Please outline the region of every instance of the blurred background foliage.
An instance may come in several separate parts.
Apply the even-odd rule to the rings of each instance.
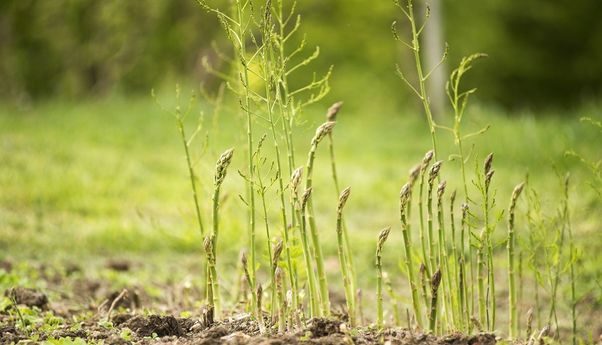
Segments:
[[[180,81],[213,83],[201,65],[202,56],[216,57],[211,43],[223,40],[221,29],[213,16],[202,11],[194,0],[1,0],[0,5],[0,99],[27,103],[54,97],[72,99],[104,97],[109,94],[148,94],[150,89]],[[441,0],[444,40],[449,43],[450,53],[445,70],[450,71],[463,56],[475,52],[487,53],[490,57],[482,61],[470,76],[469,85],[478,86],[480,102],[512,109],[566,108],[594,100],[602,90],[602,21],[598,19],[602,10],[602,0],[529,0],[518,3],[500,0]],[[315,45],[321,46],[321,56],[315,69],[323,71],[334,65],[332,98],[343,99],[355,107],[377,102],[387,107],[414,102],[394,72],[395,63],[411,68],[408,52],[392,39],[391,22],[403,19],[390,0],[300,0],[298,6],[304,22],[301,31],[308,36],[308,54]],[[209,4],[224,5],[227,0],[209,0]]]

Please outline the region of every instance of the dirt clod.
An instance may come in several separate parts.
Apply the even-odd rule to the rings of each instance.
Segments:
[[[228,335],[230,331],[226,326],[220,325],[218,325],[213,327],[207,332],[206,337],[209,338],[216,339],[221,338]]]
[[[15,287],[5,291],[5,296],[10,298],[14,300],[17,304],[25,305],[29,307],[37,307],[41,309],[46,309],[48,305],[48,299],[46,295],[34,289],[27,288],[21,287]]]
[[[322,318],[315,318],[308,321],[307,328],[308,331],[311,332],[311,338],[319,338],[334,334],[341,333],[341,322],[334,320]]]
[[[155,315],[147,316],[137,315],[132,317],[123,324],[123,327],[129,328],[139,336],[142,337],[152,336],[154,334],[159,337],[170,336],[180,336],[184,334],[177,319],[172,316],[161,316]]]
[[[81,329],[79,330],[58,330],[53,332],[52,334],[52,338],[62,338],[66,337],[73,338],[82,338],[82,339],[87,337],[87,333],[85,330]]]
[[[107,262],[106,267],[112,270],[120,272],[126,272],[130,270],[131,268],[131,264],[129,261],[123,260],[111,260]]]
[[[469,338],[468,344],[473,345],[491,345],[496,344],[496,339],[494,334],[479,334]]]
[[[12,262],[11,262],[7,260],[0,260],[0,269],[4,269],[7,272],[11,272],[13,267]]]
[[[81,273],[82,272],[82,268],[76,263],[71,262],[66,264],[65,265],[64,270],[66,275],[69,276],[71,276],[77,273]]]

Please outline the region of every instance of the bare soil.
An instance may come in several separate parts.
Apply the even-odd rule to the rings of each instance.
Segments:
[[[44,291],[22,287],[15,287],[4,291],[4,295],[21,306],[26,306],[43,315],[49,314],[62,318],[62,322],[57,326],[49,328],[37,325],[26,332],[12,304],[0,311],[0,344],[33,343],[50,339],[69,338],[73,339],[80,338],[89,342],[101,342],[105,344],[268,344],[401,344],[489,345],[497,343],[493,334],[481,334],[470,336],[455,334],[439,337],[405,329],[393,328],[380,331],[369,327],[350,330],[346,327],[343,316],[330,319],[318,318],[309,320],[300,328],[285,334],[278,334],[269,322],[269,316],[265,316],[265,329],[246,313],[234,313],[222,320],[210,323],[201,311],[190,317],[176,317],[182,310],[180,306],[154,300],[137,287],[115,290],[106,281],[81,278],[69,278],[69,272],[80,272],[78,267],[63,270],[65,276],[50,273],[45,268],[43,277],[55,294],[58,287],[65,288],[67,280],[71,291],[59,293],[55,300],[50,299]],[[131,270],[131,265],[126,262],[110,262],[106,267],[121,272]]]

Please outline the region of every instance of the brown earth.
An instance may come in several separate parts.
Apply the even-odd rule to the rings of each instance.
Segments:
[[[123,313],[111,316],[112,327],[102,326],[105,316],[96,315],[82,322],[76,331],[73,323],[67,323],[52,332],[37,331],[36,334],[39,340],[69,337],[73,339],[80,338],[89,341],[104,341],[104,344],[178,344],[186,345],[201,344],[275,344],[390,344],[409,345],[413,344],[480,345],[496,344],[495,336],[489,334],[482,334],[471,336],[456,334],[440,337],[402,329],[387,329],[381,332],[370,328],[348,331],[341,320],[317,318],[309,320],[301,329],[285,334],[279,334],[268,324],[265,332],[260,332],[260,325],[247,314],[239,314],[209,325],[203,323],[202,319],[188,318],[179,318],[169,315],[150,315]],[[10,321],[3,310],[0,314],[0,343],[5,344],[15,343],[31,338],[17,326],[18,320]],[[124,330],[129,330],[128,335],[124,337]],[[35,296],[39,296],[41,292],[35,292]],[[35,301],[27,298],[27,302]]]
[[[333,344],[395,344],[488,345],[497,343],[493,334],[482,334],[470,336],[455,334],[438,337],[421,332],[398,328],[390,328],[380,331],[370,327],[348,330],[345,315],[339,315],[331,319],[314,318],[284,334],[279,334],[266,313],[264,320],[265,327],[261,327],[257,321],[245,313],[233,313],[222,320],[212,322],[192,301],[202,300],[202,293],[188,287],[188,295],[184,294],[178,286],[160,286],[161,291],[171,297],[164,299],[149,296],[144,289],[134,286],[119,289],[105,280],[87,278],[81,275],[81,270],[75,266],[65,266],[60,274],[40,265],[40,275],[45,281],[48,290],[43,291],[24,287],[13,287],[3,292],[12,303],[0,311],[0,344],[33,343],[49,339],[70,338],[80,338],[92,343],[101,342],[105,344],[179,344],[183,345],[202,344]],[[13,303],[37,313],[38,320],[21,319]],[[104,267],[121,272],[127,271],[132,267],[131,263],[112,261]],[[61,318],[61,323],[49,328],[45,324],[48,315]],[[190,317],[175,317],[188,310],[198,310],[198,312],[187,312]],[[26,332],[23,323],[30,325]]]
[[[497,343],[492,334],[482,334],[471,336],[456,334],[440,337],[398,329],[388,329],[381,332],[368,329],[363,329],[353,333],[342,330],[340,321],[323,319],[311,319],[303,329],[288,334],[266,333],[260,334],[257,323],[244,314],[209,326],[203,325],[197,320],[189,318],[176,318],[172,316],[119,314],[114,317],[114,327],[109,329],[87,321],[79,331],[68,330],[72,325],[65,325],[60,329],[47,334],[39,333],[39,340],[64,337],[79,338],[89,341],[103,340],[105,344],[180,344],[184,345],[203,344],[330,344],[334,345],[345,344],[392,344],[407,345],[420,344],[429,345],[433,344],[448,345],[488,345]],[[29,338],[19,331],[15,325],[0,326],[0,343],[8,344]],[[121,336],[122,331],[127,328],[133,332],[128,338]]]

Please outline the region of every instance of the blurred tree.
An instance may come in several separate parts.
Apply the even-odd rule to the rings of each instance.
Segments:
[[[423,39],[425,48],[423,54],[425,56],[426,68],[427,71],[433,71],[427,83],[433,111],[434,118],[441,118],[448,103],[447,97],[445,91],[445,86],[447,79],[448,70],[446,60],[441,63],[445,50],[445,46],[443,34],[443,21],[442,0],[432,0],[424,4],[428,5],[431,13],[424,31]]]
[[[194,0],[149,0],[145,1],[91,0],[2,0],[0,4],[0,98],[23,100],[57,96],[74,97],[101,95],[114,91],[128,93],[143,92],[174,79],[191,79],[197,81],[206,77],[200,65],[200,57],[214,54],[210,42],[221,39],[221,31],[213,15],[204,13]],[[445,39],[451,45],[448,66],[452,67],[465,55],[475,52],[489,53],[490,58],[482,61],[466,82],[479,88],[478,99],[509,107],[570,105],[585,98],[599,96],[602,88],[602,22],[597,18],[602,11],[602,0],[529,0],[521,2],[498,0],[464,0],[460,2],[439,0]],[[408,54],[392,40],[390,29],[391,22],[397,19],[402,26],[403,20],[390,1],[340,0],[302,0],[297,3],[303,19],[302,34],[307,34],[308,52],[317,44],[321,49],[321,57],[317,65],[321,73],[334,63],[332,99],[346,99],[348,107],[374,112],[373,104],[394,105],[409,102],[408,91],[394,74],[394,63],[412,64]],[[207,0],[215,4],[223,4],[228,0]]]
[[[545,107],[568,106],[599,96],[602,91],[602,22],[599,17],[602,12],[602,0],[532,0],[517,2],[498,0],[464,0],[461,5],[448,2],[446,8],[448,38],[452,49],[452,63],[458,61],[462,55],[477,51],[486,53],[490,56],[468,76],[474,85],[478,86],[480,99],[510,107]]]
[[[5,97],[34,98],[57,96],[78,97],[91,94],[103,94],[117,88],[127,92],[146,91],[170,74],[189,75],[198,59],[199,52],[212,38],[219,27],[208,17],[203,15],[194,1],[154,0],[150,1],[38,0],[2,0],[0,4],[0,79],[4,80],[0,86],[0,94]]]

